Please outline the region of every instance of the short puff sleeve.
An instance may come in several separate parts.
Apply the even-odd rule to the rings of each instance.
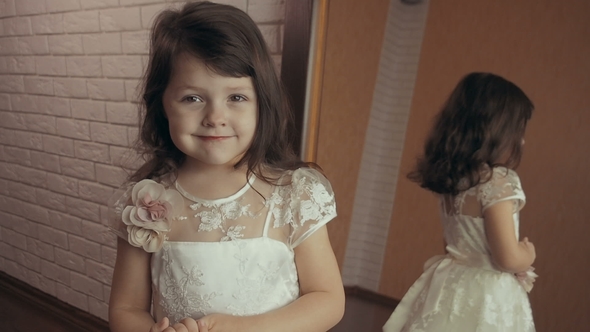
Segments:
[[[301,168],[294,171],[292,175],[291,184],[290,202],[289,207],[291,211],[292,217],[289,222],[291,228],[289,237],[289,241],[292,248],[296,247],[315,232],[316,230],[325,225],[337,215],[335,199],[332,188],[327,178],[318,171],[310,168]]]
[[[482,212],[491,206],[500,202],[512,200],[514,203],[514,213],[522,209],[526,201],[519,177],[515,171],[502,167],[495,167],[492,171],[492,175],[489,181],[484,183],[479,186],[477,195],[482,207]]]

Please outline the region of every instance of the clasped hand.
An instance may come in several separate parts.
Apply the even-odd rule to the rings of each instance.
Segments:
[[[170,321],[167,317],[163,317],[160,321],[156,323],[151,327],[150,332],[208,332],[208,326],[202,321],[197,321],[191,318],[185,318],[177,323],[170,325]]]
[[[535,261],[536,257],[536,252],[534,244],[528,240],[528,237],[524,237],[523,241],[521,241],[520,240],[519,245],[524,248],[527,253],[531,256],[533,262]]]
[[[211,314],[213,315],[208,315],[198,320],[188,317],[183,319],[177,323],[171,325],[169,320],[166,316],[152,326],[149,332],[223,332],[236,331],[232,326],[232,322],[237,319],[237,317],[219,314]]]

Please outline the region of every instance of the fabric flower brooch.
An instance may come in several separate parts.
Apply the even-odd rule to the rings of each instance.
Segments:
[[[164,186],[152,180],[145,179],[135,184],[132,190],[132,201],[133,205],[126,206],[122,213],[122,221],[127,226],[128,238],[128,242],[135,247],[141,247],[147,252],[153,253],[161,249],[167,233],[170,231],[170,225],[175,215],[179,212],[183,205],[183,198],[176,190],[166,190]]]
[[[531,266],[525,271],[518,273],[515,274],[518,281],[524,289],[528,292],[532,291],[534,281],[539,276],[534,272],[534,268]]]

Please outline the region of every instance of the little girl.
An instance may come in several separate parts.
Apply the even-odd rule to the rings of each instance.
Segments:
[[[409,178],[440,197],[440,205],[447,255],[433,257],[425,263],[423,274],[407,292],[383,328],[384,332],[405,331],[467,332],[506,331],[522,332],[534,331],[534,324],[527,293],[531,288],[535,275],[530,268],[536,257],[534,245],[525,238],[518,242],[519,212],[525,204],[525,198],[518,175],[513,170],[520,162],[526,125],[532,114],[533,104],[517,86],[499,76],[487,73],[471,73],[462,79],[454,90],[437,118],[425,146],[424,156],[419,160],[415,171],[409,174]]]
[[[289,109],[266,45],[260,32],[248,15],[234,7],[207,2],[187,3],[181,10],[166,10],[156,18],[152,32],[149,62],[143,87],[144,115],[140,132],[141,147],[148,161],[131,176],[127,189],[114,205],[118,216],[112,226],[119,236],[110,300],[109,318],[112,331],[192,331],[327,331],[342,318],[344,307],[344,293],[339,271],[325,225],[336,216],[334,195],[327,179],[310,164],[297,161],[287,138]]]

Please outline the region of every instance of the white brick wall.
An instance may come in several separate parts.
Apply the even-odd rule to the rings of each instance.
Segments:
[[[179,5],[178,1],[170,0],[0,0],[0,269],[66,302],[106,320],[112,272],[116,255],[116,239],[105,227],[108,213],[106,201],[127,175],[122,165],[138,166],[136,155],[127,149],[137,136],[137,86],[146,61],[148,30],[154,16],[166,6]],[[218,2],[230,4],[247,11],[259,25],[279,66],[284,14],[284,0],[224,0]]]
[[[399,165],[404,144],[405,134],[419,58],[420,50],[428,6],[427,1],[417,5],[405,5],[399,1],[391,0],[389,9],[379,68],[360,169],[343,269],[343,280],[345,285],[357,286],[377,292],[379,288],[380,279],[397,182]]]

